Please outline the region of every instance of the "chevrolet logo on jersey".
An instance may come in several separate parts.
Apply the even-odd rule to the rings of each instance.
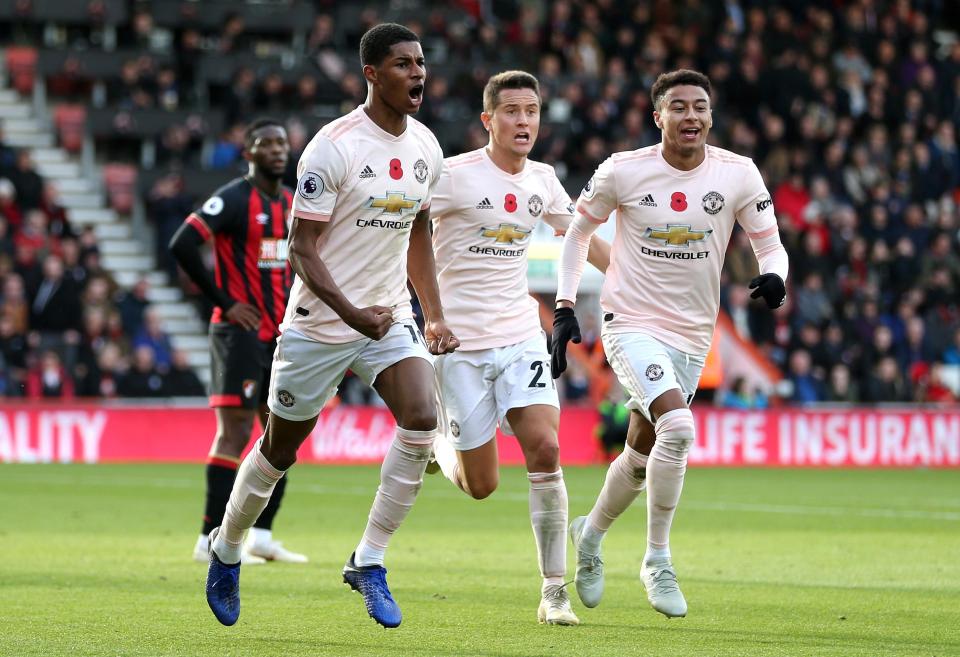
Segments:
[[[420,205],[421,199],[417,198],[407,198],[404,192],[387,192],[386,197],[371,197],[366,206],[368,208],[381,209],[384,214],[404,215],[411,212],[416,213]]]
[[[516,224],[501,224],[496,228],[483,228],[480,233],[482,237],[494,239],[496,244],[511,244],[524,241],[530,236],[530,230],[525,231],[519,230]]]
[[[712,229],[704,230],[691,230],[690,224],[682,225],[669,224],[666,228],[660,228],[648,227],[644,236],[656,240],[662,240],[665,245],[677,247],[689,248],[689,242],[702,241],[713,232]]]

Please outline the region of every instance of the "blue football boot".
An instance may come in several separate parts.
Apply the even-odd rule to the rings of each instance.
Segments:
[[[240,568],[240,562],[232,565],[223,563],[213,550],[214,541],[219,531],[219,527],[210,532],[209,553],[209,565],[206,586],[206,595],[209,606],[218,620],[224,625],[231,626],[237,622],[240,612],[239,580]]]
[[[353,553],[343,568],[343,581],[363,596],[366,609],[370,617],[386,628],[394,628],[400,625],[402,618],[401,611],[391,595],[386,580],[386,569],[382,566],[356,566]]]

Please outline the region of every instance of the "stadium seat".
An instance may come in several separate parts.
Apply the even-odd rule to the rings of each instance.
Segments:
[[[137,168],[133,165],[117,163],[113,163],[103,166],[103,176],[110,207],[121,214],[129,214],[132,210],[136,192]]]
[[[57,106],[54,112],[54,121],[61,146],[68,151],[74,153],[79,152],[82,147],[86,123],[86,108],[82,105],[66,104]]]
[[[26,47],[11,47],[6,49],[5,56],[12,86],[21,94],[30,94],[33,90],[38,55],[36,48]]]

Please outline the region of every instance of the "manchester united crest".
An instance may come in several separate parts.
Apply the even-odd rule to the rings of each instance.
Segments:
[[[426,162],[421,158],[416,161],[414,165],[414,169],[415,177],[418,182],[423,183],[426,181],[428,174],[428,166]]]
[[[719,192],[711,191],[704,196],[702,200],[702,206],[705,212],[711,215],[715,215],[723,209],[724,205],[724,197]]]
[[[528,211],[531,216],[536,217],[540,216],[543,209],[543,199],[539,195],[533,194],[528,201]]]

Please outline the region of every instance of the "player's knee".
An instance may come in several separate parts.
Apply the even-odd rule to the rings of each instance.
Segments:
[[[687,408],[673,410],[663,414],[658,419],[656,425],[656,441],[661,451],[667,451],[677,458],[685,458],[695,439],[695,425],[691,411]]]
[[[261,451],[271,465],[280,470],[285,470],[291,467],[297,460],[297,448],[277,441],[271,441],[265,439],[262,444]]]
[[[554,435],[544,435],[534,442],[525,454],[528,468],[530,472],[553,472],[559,467],[559,444]]]
[[[405,429],[413,431],[431,431],[438,427],[436,410],[433,404],[426,405],[414,406],[404,410],[397,419],[398,425]]]
[[[467,477],[466,485],[468,494],[475,499],[480,500],[487,498],[495,491],[499,483],[499,477],[498,473],[494,472],[471,478]]]

